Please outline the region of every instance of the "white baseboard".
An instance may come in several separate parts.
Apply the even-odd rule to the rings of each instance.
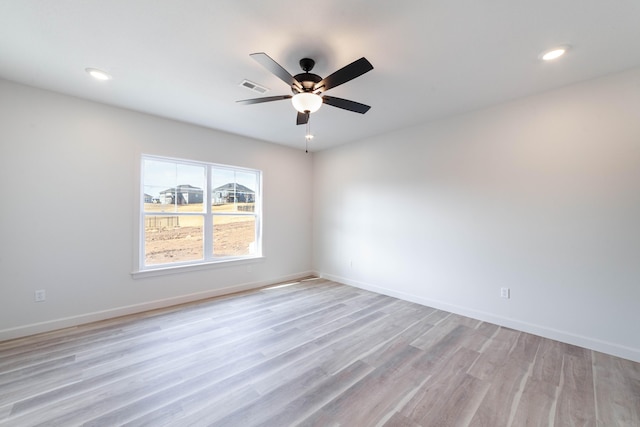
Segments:
[[[562,342],[634,361],[640,363],[640,350],[605,341],[600,340],[542,326],[507,317],[499,316],[493,314],[422,297],[345,278],[325,273],[316,273],[317,276],[329,280],[407,301],[487,322]]]
[[[291,281],[314,275],[313,271],[308,271],[274,278],[270,280],[245,283],[222,288],[157,300],[126,306],[57,319],[6,329],[0,330],[0,341],[18,338],[80,325],[113,318],[176,305],[239,292],[260,288],[284,282]]]

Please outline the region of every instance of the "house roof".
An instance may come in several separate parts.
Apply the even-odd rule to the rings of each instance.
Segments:
[[[295,125],[295,111],[288,100],[248,105],[235,103],[242,99],[291,94],[289,87],[248,55],[264,51],[292,74],[300,73],[299,60],[308,56],[317,62],[312,72],[324,77],[364,55],[375,69],[328,92],[332,95],[373,106],[364,116],[326,105],[312,115],[311,130],[315,137],[308,147],[313,151],[411,126],[640,66],[640,4],[637,0],[589,1],[580,0],[404,1],[329,0],[318,6],[301,7],[299,1],[279,0],[264,2],[223,1],[182,3],[171,0],[142,1],[114,0],[106,2],[24,0],[0,2],[0,78],[100,102],[303,149],[305,129]],[[546,64],[537,57],[542,51],[561,44],[571,44],[569,55]],[[95,82],[84,71],[91,66],[111,73],[112,81]],[[245,78],[269,89],[263,96],[240,85]]]
[[[177,187],[173,187],[160,192],[159,194],[174,193],[177,191],[184,192],[184,191],[191,192],[202,192],[202,190],[203,189],[186,184],[184,185],[178,185]]]
[[[213,190],[214,192],[218,191],[222,191],[233,192],[235,188],[235,193],[241,193],[254,194],[254,191],[243,185],[236,183],[228,183],[226,184],[218,187]]]

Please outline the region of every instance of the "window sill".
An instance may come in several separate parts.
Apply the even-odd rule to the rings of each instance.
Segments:
[[[204,262],[196,264],[182,265],[166,266],[135,271],[131,272],[132,278],[137,279],[175,274],[196,271],[206,270],[218,268],[231,267],[262,262],[265,258],[264,256],[257,256],[253,257],[247,257]]]

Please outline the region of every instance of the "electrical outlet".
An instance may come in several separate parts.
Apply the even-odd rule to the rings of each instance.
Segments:
[[[510,297],[510,289],[508,288],[504,288],[504,287],[500,289],[500,296],[503,298],[509,299]]]
[[[34,294],[34,298],[35,302],[42,302],[46,300],[46,291],[44,290],[36,290]]]

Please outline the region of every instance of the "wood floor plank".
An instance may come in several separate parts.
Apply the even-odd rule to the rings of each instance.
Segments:
[[[373,425],[396,407],[397,402],[401,400],[404,393],[409,393],[419,385],[419,378],[410,367],[411,362],[420,355],[421,351],[414,347],[406,346],[403,352],[397,353],[383,365],[377,368],[347,390],[300,423],[300,425],[323,425],[328,424],[338,418],[341,424],[352,426],[362,426]]]
[[[382,427],[424,427],[412,420],[397,412],[395,412],[390,419],[385,422]]]
[[[640,364],[636,363],[597,352],[593,352],[594,363],[593,367],[598,426],[616,425],[628,427],[635,426],[640,426]]]
[[[427,319],[422,319],[409,324],[407,328],[398,332],[396,336],[381,344],[372,352],[361,358],[365,362],[369,365],[374,367],[378,367],[385,363],[386,361],[396,353],[404,351],[406,346],[409,346],[414,339],[425,331],[431,329],[434,325],[429,324]]]
[[[252,357],[248,357],[229,364],[213,368],[198,375],[177,383],[173,386],[159,390],[151,390],[151,393],[142,395],[137,399],[130,399],[127,403],[86,422],[88,425],[102,426],[121,425],[156,410],[162,406],[175,404],[178,399],[194,398],[201,394],[205,394],[219,398],[223,397],[230,388],[236,389],[249,383],[247,372],[259,365],[259,361]]]
[[[538,347],[538,350],[535,356],[532,375],[534,379],[552,384],[558,387],[561,377],[562,364],[563,356],[563,344],[559,342],[547,339],[543,339]]]
[[[227,426],[397,426],[416,427],[439,426],[640,426],[640,364],[383,295],[316,278],[308,279],[161,309],[0,343],[0,426],[192,426],[222,425]]]
[[[300,345],[315,344],[315,350],[307,352],[302,358],[292,361],[291,365],[283,365],[281,370],[275,373],[283,380],[288,380],[299,371],[310,370],[317,366],[330,376],[338,374],[341,370],[351,366],[352,361],[365,351],[370,351],[373,345],[383,343],[398,330],[396,326],[381,333],[380,327],[391,327],[384,322],[389,316],[377,311],[346,325],[336,324],[332,326],[339,328],[330,332],[326,331],[323,335]],[[272,390],[275,384],[270,378],[263,378],[252,382],[255,389],[264,394]],[[375,337],[377,341],[369,341],[366,337]]]
[[[490,384],[486,394],[470,421],[469,426],[479,427],[508,426],[511,418],[511,411],[519,405],[520,399],[520,388],[523,381],[529,373],[521,364],[512,360],[506,360],[504,365],[495,371],[491,377],[486,380]]]
[[[596,426],[596,417],[595,398],[593,384],[591,352],[586,351],[582,357],[565,354],[563,361],[562,377],[560,383],[560,388],[557,393],[556,410],[554,420],[556,425],[569,426]]]
[[[556,397],[556,390],[557,386],[549,382],[529,377],[525,386],[512,422],[513,426],[538,426],[553,425],[554,415],[554,409]]]
[[[482,353],[485,346],[487,346],[491,338],[498,333],[501,328],[496,325],[490,324],[486,322],[481,322],[473,328],[473,333],[467,336],[461,345],[469,349]]]
[[[170,425],[184,419],[185,415],[184,411],[181,405],[174,403],[175,404],[164,405],[149,413],[142,417],[140,417],[123,424],[124,426],[131,427],[158,427]],[[85,425],[89,425],[87,422]]]
[[[361,361],[357,361],[334,375],[330,375],[318,386],[302,392],[274,415],[255,425],[263,427],[294,425],[299,423],[313,413],[319,410],[322,406],[343,393],[368,374],[374,369]]]
[[[353,311],[343,316],[337,316],[332,320],[327,323],[322,324],[320,323],[309,326],[305,331],[318,336],[328,335],[334,331],[338,330],[344,326],[353,324],[354,321],[359,321],[370,316],[377,318],[383,317],[384,313],[380,313],[380,309],[394,303],[393,299],[387,298],[381,295],[372,294],[370,299],[366,304],[362,305],[358,304],[353,306]]]
[[[427,382],[423,384],[413,398],[406,403],[400,411],[404,415],[414,420],[420,424],[428,423],[429,417],[437,413],[437,418],[449,418],[449,410],[465,412],[462,416],[470,418],[474,413],[466,413],[474,408],[479,402],[467,400],[467,404],[456,408],[450,408],[451,399],[460,387],[467,387],[472,388],[482,394],[473,397],[477,400],[481,400],[488,389],[488,383],[483,385],[481,381],[472,377],[465,372],[472,365],[479,355],[477,352],[458,346],[451,340],[446,340],[450,346],[446,351],[444,346],[440,346],[437,357],[428,357],[434,362],[430,371],[431,376]],[[464,330],[465,326],[458,326],[456,330]],[[454,400],[462,397],[457,393]]]
[[[503,367],[508,359],[513,347],[517,341],[519,334],[503,328],[499,328],[493,336],[486,339],[486,345],[479,350],[480,354],[473,366],[471,366],[467,372],[476,378],[484,380],[493,377],[500,368]]]
[[[224,355],[214,353],[207,357],[207,347],[203,344],[210,338],[205,334],[199,334],[181,343],[171,342],[155,350],[149,347],[135,348],[136,350],[124,355],[129,364],[121,367],[121,360],[106,362],[100,358],[95,366],[90,359],[76,365],[83,376],[83,380],[61,387],[55,387],[49,391],[42,389],[40,383],[36,382],[37,395],[29,399],[23,400],[15,404],[13,410],[14,415],[26,411],[31,407],[45,404],[50,405],[55,404],[56,408],[63,406],[64,401],[73,401],[75,405],[82,404],[84,398],[92,400],[94,395],[99,394],[100,388],[106,388],[108,393],[113,393],[117,388],[118,381],[126,384],[131,377],[144,378],[156,372],[166,372],[166,363],[180,363],[183,377],[188,373],[186,367],[191,366],[190,361],[195,361],[214,366],[224,365]],[[196,367],[195,374],[201,368]],[[57,411],[52,408],[51,413]]]
[[[222,427],[238,425],[254,425],[263,422],[267,419],[282,411],[292,396],[303,394],[306,390],[317,387],[321,382],[327,378],[326,374],[322,369],[316,368],[315,369],[301,373],[290,381],[282,384],[277,388],[272,391],[261,396],[261,398],[239,408],[227,415],[211,423],[211,427],[217,426]]]
[[[405,329],[404,322],[411,322],[415,321],[415,313],[413,309],[403,310],[400,309],[395,312],[384,317],[378,322],[372,323],[370,327],[355,336],[350,340],[344,340],[333,345],[332,349],[334,356],[332,359],[320,363],[324,370],[325,368],[329,374],[333,374],[350,365],[353,361],[365,358],[369,355]]]
[[[179,406],[182,410],[184,415],[176,420],[157,417],[156,411],[147,413],[136,419],[129,421],[124,425],[131,426],[151,426],[149,427],[172,426],[207,427],[214,421],[230,413],[248,403],[256,401],[260,398],[260,394],[255,391],[249,384],[245,386],[228,390],[222,393],[217,389],[206,389],[199,393],[192,395],[187,399],[182,399],[171,404],[171,406]]]
[[[543,339],[540,337],[535,335],[524,333],[520,333],[515,344],[512,348],[509,354],[509,359],[516,361],[521,365],[523,369],[527,369],[527,366],[532,363],[537,353],[540,344]]]

